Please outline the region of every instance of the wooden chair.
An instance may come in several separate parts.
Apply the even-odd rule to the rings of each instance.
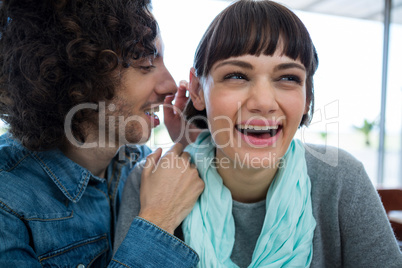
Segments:
[[[402,211],[402,189],[377,189],[378,192],[380,196],[384,207],[388,215],[389,211],[396,210]],[[402,223],[394,221],[390,218],[390,222],[396,236],[397,240],[402,241]]]

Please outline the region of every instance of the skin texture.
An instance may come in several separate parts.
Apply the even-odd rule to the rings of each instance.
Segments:
[[[214,140],[217,145],[216,156],[224,165],[218,165],[218,171],[227,187],[231,190],[234,199],[243,202],[254,202],[264,199],[268,188],[278,168],[279,159],[284,156],[304,114],[308,113],[308,106],[306,102],[306,91],[305,87],[306,73],[304,66],[299,60],[294,60],[282,54],[279,48],[272,57],[263,55],[258,56],[246,55],[238,57],[233,57],[216,62],[213,66],[209,75],[202,81],[191,72],[190,87],[190,92],[195,108],[199,110],[206,108],[210,131]],[[256,144],[251,142],[238,131],[235,126],[240,123],[268,125],[279,124],[282,128],[270,144]]]

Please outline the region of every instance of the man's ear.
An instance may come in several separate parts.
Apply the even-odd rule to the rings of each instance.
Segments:
[[[201,86],[200,79],[196,76],[195,71],[196,70],[192,67],[190,70],[189,85],[189,89],[190,97],[192,101],[194,106],[197,110],[201,111],[205,109],[205,105],[204,94],[203,90]]]

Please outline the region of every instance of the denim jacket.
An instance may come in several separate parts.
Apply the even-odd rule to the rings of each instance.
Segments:
[[[124,241],[112,257],[112,244],[115,224],[122,192],[126,177],[136,163],[150,153],[150,149],[145,146],[123,146],[107,168],[107,179],[99,178],[69,159],[59,150],[37,152],[29,151],[6,134],[0,137],[0,267],[166,267],[195,267],[198,261],[198,255],[180,240],[147,221],[138,217],[134,219]]]

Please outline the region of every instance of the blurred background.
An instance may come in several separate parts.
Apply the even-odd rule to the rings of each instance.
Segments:
[[[347,150],[363,163],[375,187],[402,187],[402,4],[402,0],[283,0],[278,2],[282,3],[293,10],[305,24],[317,49],[320,62],[315,78],[315,114],[310,127],[299,130],[296,136],[304,142],[332,145]],[[159,23],[165,46],[165,63],[176,81],[187,80],[196,47],[204,32],[215,16],[232,1],[218,0],[153,0],[153,12]],[[164,124],[154,130],[148,145],[153,148],[160,147],[166,149],[172,144]],[[0,132],[6,131],[6,125],[0,121]]]

